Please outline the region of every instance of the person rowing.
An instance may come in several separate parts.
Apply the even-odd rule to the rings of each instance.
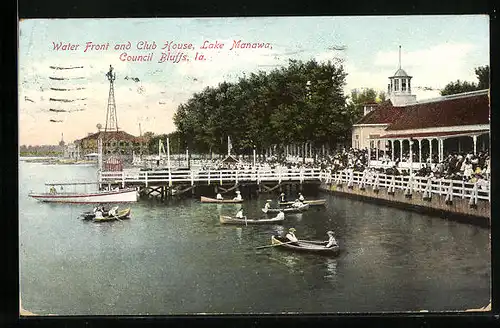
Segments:
[[[304,204],[298,199],[297,198],[291,206],[297,208],[299,208],[303,206]]]
[[[298,193],[298,200],[302,202],[306,199],[304,197],[301,193]]]
[[[95,219],[102,219],[103,217],[103,212],[102,212],[100,207],[99,206],[95,212]]]
[[[243,214],[243,209],[240,209],[236,214],[236,218],[240,219],[244,219],[245,217]]]
[[[223,198],[221,194],[222,193],[217,193],[216,198],[218,200],[223,200]]]
[[[298,246],[298,240],[294,233],[297,230],[294,228],[290,228],[288,232],[285,237],[289,240],[288,241],[287,243]]]
[[[284,220],[285,216],[284,212],[282,211],[280,211],[274,219],[280,220]]]
[[[286,202],[286,200],[285,193],[281,193],[280,196],[280,202]]]
[[[270,200],[267,200],[265,206],[264,205],[264,209],[267,213],[267,210],[271,207],[270,204]]]
[[[238,201],[242,200],[242,197],[240,191],[236,191],[236,197],[233,198],[233,200],[238,200]]]
[[[328,231],[327,234],[329,238],[327,245],[325,245],[326,248],[330,248],[338,246],[338,244],[334,236],[334,235],[333,231]]]

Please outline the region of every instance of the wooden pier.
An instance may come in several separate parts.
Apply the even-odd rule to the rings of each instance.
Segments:
[[[132,170],[100,172],[98,179],[101,187],[106,185],[110,188],[118,186],[122,188],[131,187],[137,187],[142,194],[149,195],[153,194],[162,199],[175,194],[178,195],[190,191],[194,194],[195,188],[210,186],[210,193],[233,193],[243,187],[250,189],[249,193],[257,193],[279,191],[301,190],[303,184],[320,184],[320,169],[292,169],[280,168],[282,169],[260,170],[247,169],[233,170],[177,170],[143,171]]]

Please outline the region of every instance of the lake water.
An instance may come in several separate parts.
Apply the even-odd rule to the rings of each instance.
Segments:
[[[131,220],[101,223],[81,221],[77,218],[80,213],[90,209],[90,205],[51,204],[41,203],[27,196],[30,191],[43,191],[45,181],[96,181],[95,166],[49,165],[19,162],[19,219],[20,285],[23,308],[38,314],[81,315],[154,315],[202,313],[271,313],[295,312],[310,313],[420,311],[451,311],[482,307],[490,302],[491,264],[489,230],[420,214],[320,193],[305,198],[327,198],[327,208],[314,208],[301,214],[287,215],[284,225],[254,226],[220,226],[218,215],[233,215],[241,205],[248,217],[259,216],[268,194],[239,205],[200,204],[199,198],[173,200],[163,203],[145,200],[130,205],[132,209]],[[326,239],[326,230],[334,230],[343,250],[337,258],[289,252],[272,247],[257,250],[256,246],[269,245],[272,233],[295,226],[297,236],[302,239]]]

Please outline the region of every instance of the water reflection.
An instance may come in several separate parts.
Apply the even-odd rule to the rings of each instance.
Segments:
[[[242,229],[241,227],[237,227],[236,229],[236,233],[238,241],[238,242],[241,246],[242,242]]]
[[[329,258],[325,261],[327,273],[325,276],[325,278],[331,278],[329,279],[336,278],[337,272],[337,260],[335,259]]]

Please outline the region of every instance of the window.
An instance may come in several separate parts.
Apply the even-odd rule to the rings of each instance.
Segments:
[[[358,140],[359,140],[359,135],[355,135],[355,139]]]
[[[408,79],[408,92],[411,92],[410,79]]]
[[[395,80],[394,81],[394,91],[399,91],[399,80],[397,79]]]
[[[404,79],[403,78],[402,83],[401,91],[406,91],[406,79]]]

